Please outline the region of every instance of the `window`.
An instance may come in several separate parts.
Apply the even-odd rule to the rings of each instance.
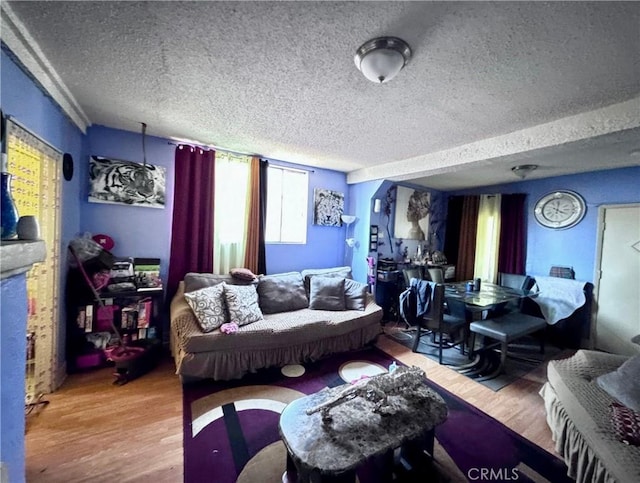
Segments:
[[[295,243],[302,244],[306,243],[308,194],[308,172],[277,166],[268,166],[266,231],[265,236],[267,243]]]

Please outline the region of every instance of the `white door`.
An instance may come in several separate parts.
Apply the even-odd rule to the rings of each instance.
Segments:
[[[599,225],[600,235],[596,266],[596,293],[597,309],[595,323],[595,348],[609,352],[633,355],[640,352],[640,346],[629,340],[640,333],[640,205],[611,205],[600,208]]]

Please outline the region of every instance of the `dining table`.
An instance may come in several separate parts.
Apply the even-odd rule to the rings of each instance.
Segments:
[[[448,283],[445,284],[445,299],[451,298],[462,300],[466,305],[467,309],[472,312],[480,312],[486,310],[493,309],[510,301],[528,297],[535,297],[537,293],[533,291],[516,289],[487,282],[482,282],[480,286],[480,290],[468,290],[469,284],[467,280],[462,282]]]
[[[503,372],[507,353],[507,344],[513,339],[538,329],[543,320],[519,313],[515,315],[508,311],[503,315],[501,309],[509,303],[527,297],[534,298],[538,295],[537,291],[517,289],[486,282],[482,282],[479,290],[471,290],[474,281],[466,281],[445,284],[445,297],[448,302],[455,299],[464,302],[466,311],[471,314],[469,329],[470,340],[468,341],[470,362],[452,368],[478,381],[490,380],[496,377]],[[485,336],[499,333],[499,344],[501,344],[500,362],[495,370],[485,373],[485,366],[480,357],[475,346],[475,333]],[[492,317],[487,321],[484,316],[492,311],[502,315],[496,318]],[[484,345],[483,350],[491,349],[494,345]]]

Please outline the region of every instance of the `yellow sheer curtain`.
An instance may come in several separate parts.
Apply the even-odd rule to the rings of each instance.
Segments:
[[[227,274],[230,269],[244,266],[247,241],[247,228],[249,212],[251,169],[251,157],[229,153],[217,151],[215,158],[215,203],[214,226],[214,274]]]
[[[474,278],[480,278],[486,282],[497,283],[498,254],[500,227],[500,215],[501,195],[496,195],[481,195],[480,200],[476,238],[476,246],[474,270]]]
[[[12,174],[12,194],[20,216],[35,215],[39,223],[41,236],[46,245],[46,258],[44,262],[34,265],[27,275],[28,316],[26,336],[31,340],[28,346],[36,349],[28,351],[26,389],[28,398],[33,399],[42,394],[51,392],[56,389],[59,382],[57,355],[59,318],[58,313],[59,285],[60,201],[59,197],[60,179],[61,153],[14,122],[9,120],[7,127],[8,172]]]

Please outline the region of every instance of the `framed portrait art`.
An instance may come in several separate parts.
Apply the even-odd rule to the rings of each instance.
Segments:
[[[398,238],[416,240],[425,240],[429,233],[429,219],[431,212],[431,192],[418,190],[401,186],[397,186],[394,237]]]
[[[313,222],[315,225],[330,226],[342,226],[341,216],[344,211],[344,193],[333,191],[328,189],[314,188],[314,218]]]

